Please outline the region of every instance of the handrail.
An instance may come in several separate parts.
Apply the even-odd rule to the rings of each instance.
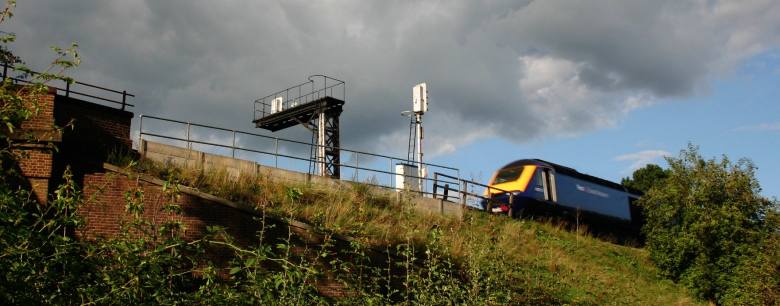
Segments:
[[[468,191],[468,185],[474,185],[484,187],[490,190],[495,190],[501,193],[509,194],[510,207],[514,200],[514,194],[510,191],[480,183],[459,178],[449,175],[437,172],[435,172],[434,177],[433,192],[435,198],[438,195],[447,200],[452,197],[460,199],[462,205],[466,205],[466,198],[469,196],[478,198],[487,201],[488,206],[485,209],[489,211],[494,202],[500,202],[492,198],[473,193]],[[440,180],[439,177],[443,177],[457,180],[458,183],[451,186],[445,183],[452,183],[447,181]],[[459,196],[455,197],[448,194],[448,191],[455,191]],[[443,188],[443,194],[437,194],[438,188]],[[439,182],[446,184],[441,186]],[[454,189],[454,186],[458,186],[458,189]]]
[[[253,133],[237,130],[223,128],[214,126],[171,119],[148,115],[141,114],[140,117],[182,124],[187,124],[191,126],[202,127],[222,131],[259,137],[267,139],[283,141],[283,142],[307,145],[317,147],[322,147],[322,145],[314,144],[302,141],[288,139]],[[374,153],[360,151],[344,148],[335,148],[343,152],[355,153],[365,155],[376,157],[391,159],[398,161],[402,161],[410,163],[418,164],[417,162],[411,161],[404,158],[396,157]],[[455,171],[459,171],[459,169],[452,167],[433,163],[423,162],[422,166],[430,166]],[[188,141],[185,139],[177,139],[183,141]],[[235,148],[240,150],[242,148]]]
[[[157,137],[165,139],[186,142],[188,147],[192,144],[197,144],[229,149],[233,151],[232,155],[235,159],[236,152],[248,152],[274,156],[274,161],[275,167],[278,167],[278,160],[280,157],[303,161],[307,161],[311,162],[316,161],[309,157],[300,157],[287,154],[279,153],[279,147],[280,143],[286,143],[306,145],[312,147],[320,145],[300,141],[281,138],[202,124],[141,114],[139,122],[139,142],[144,136]],[[390,179],[387,188],[399,188],[393,184],[394,178],[397,174],[392,170],[396,162],[412,163],[412,161],[402,158],[379,154],[348,149],[338,148],[342,152],[346,152],[354,154],[356,158],[354,164],[348,163],[334,163],[335,166],[342,167],[355,170],[355,178],[359,178],[358,174],[361,171],[382,175],[389,175]],[[186,138],[165,135],[144,130],[144,119],[149,119],[178,124],[187,125],[187,134]],[[233,144],[225,144],[208,141],[195,140],[190,137],[190,132],[192,126],[207,128],[215,131],[228,132],[233,134]],[[236,135],[240,134],[254,136],[274,141],[274,152],[243,147],[236,144]],[[389,171],[360,165],[359,160],[361,155],[370,157],[373,163],[375,158],[385,159],[390,162],[390,167]],[[421,163],[430,168],[442,169],[448,171],[452,171],[460,175],[459,169],[452,167],[430,163]],[[405,177],[409,179],[418,179],[428,183],[435,182],[432,178],[408,174]],[[425,194],[435,194],[426,190],[416,191]]]
[[[253,105],[253,120],[256,121],[274,113],[271,101],[279,97],[284,98],[282,105],[283,110],[292,107],[307,104],[321,98],[330,97],[346,101],[345,81],[320,74],[317,74],[308,76],[307,81],[270,94],[261,98],[255,99]],[[341,94],[338,93],[337,88],[341,88]],[[322,84],[315,84],[319,81]]]
[[[74,81],[61,80],[65,82],[65,88],[50,85],[46,85],[59,91],[63,91],[65,97],[70,97],[71,94],[75,94],[81,96],[111,103],[120,104],[123,111],[127,107],[132,107],[136,106],[127,102],[127,97],[135,97],[135,95],[129,93],[91,84],[81,82],[73,80]],[[120,101],[113,100],[108,98],[71,90],[71,84],[79,85],[104,91],[112,93],[121,94],[123,99]],[[8,69],[10,68],[15,71],[19,71],[25,74],[41,75],[41,73],[33,71],[21,70],[14,67],[10,66],[8,62],[3,62],[2,64],[3,68],[2,75],[3,80],[9,79],[15,82],[30,84],[34,82],[25,79],[8,76]]]
[[[490,190],[496,190],[503,193],[507,193],[512,192],[503,189],[494,187],[484,184],[472,181],[468,181],[463,179],[461,179],[448,175],[441,173],[436,172],[434,175],[441,176],[453,179],[456,179],[464,182],[468,182],[469,184],[484,187]]]

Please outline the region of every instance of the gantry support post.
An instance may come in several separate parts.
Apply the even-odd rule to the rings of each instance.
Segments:
[[[340,178],[339,126],[339,121],[340,109],[333,111],[323,111],[318,114],[316,129],[314,132],[317,136],[315,160],[317,164],[317,175],[335,178]]]

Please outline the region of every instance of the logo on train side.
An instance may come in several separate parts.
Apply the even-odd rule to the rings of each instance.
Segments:
[[[578,190],[587,193],[597,196],[605,198],[609,198],[609,194],[589,187],[580,185],[581,184],[576,184],[577,191]]]

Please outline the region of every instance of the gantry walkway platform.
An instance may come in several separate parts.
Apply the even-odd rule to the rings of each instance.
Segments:
[[[308,124],[314,120],[316,120],[319,113],[335,114],[337,116],[342,112],[345,101],[330,96],[326,96],[316,100],[295,106],[273,113],[265,113],[260,117],[253,120],[257,128],[265,129],[274,132],[300,124]]]

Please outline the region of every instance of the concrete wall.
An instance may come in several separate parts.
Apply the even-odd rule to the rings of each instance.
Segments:
[[[238,159],[212,154],[175,146],[142,140],[139,147],[139,152],[141,156],[150,160],[162,163],[175,165],[182,168],[209,171],[226,171],[232,178],[237,178],[241,175],[260,175],[294,183],[314,184],[328,186],[334,188],[348,188],[348,184],[344,181],[329,178],[315,175],[260,165],[252,161]],[[442,200],[422,197],[410,197],[409,199],[418,211],[458,217],[462,217],[464,207],[462,205]],[[385,190],[390,195],[397,195],[394,190]]]

